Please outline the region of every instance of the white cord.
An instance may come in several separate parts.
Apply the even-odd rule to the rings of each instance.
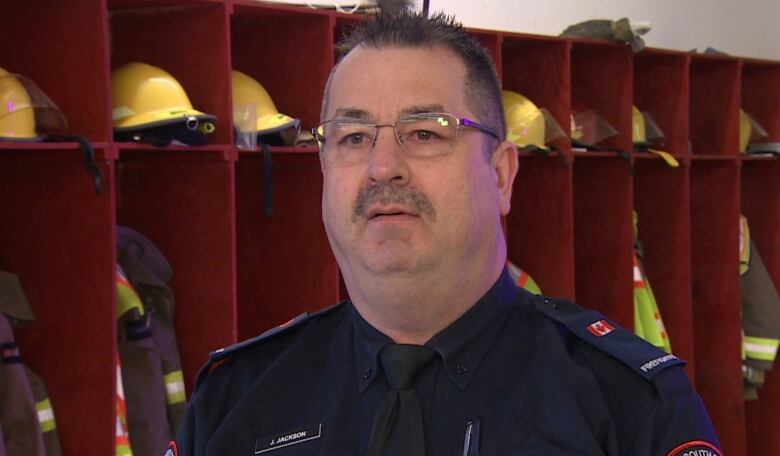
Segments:
[[[357,0],[356,4],[349,10],[345,10],[339,5],[335,2],[332,2],[333,7],[335,7],[336,11],[340,13],[352,14],[360,8],[363,4],[363,0]],[[313,5],[311,1],[306,0],[306,5],[313,9],[317,9],[317,6]],[[323,3],[317,3],[321,5]]]

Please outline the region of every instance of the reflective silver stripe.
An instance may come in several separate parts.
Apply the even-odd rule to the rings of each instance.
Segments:
[[[744,342],[744,347],[749,358],[757,359],[767,361],[772,361],[775,359],[778,348],[780,344],[780,340],[774,339],[746,336]]]

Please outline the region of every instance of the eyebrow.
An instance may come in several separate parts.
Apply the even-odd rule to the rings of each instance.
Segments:
[[[340,108],[335,111],[335,118],[348,118],[364,120],[371,120],[371,115],[365,110],[357,108]]]
[[[400,112],[401,116],[410,115],[410,114],[427,113],[444,112],[444,107],[440,104],[431,104],[429,105],[419,105],[406,108]]]
[[[372,120],[373,116],[367,111],[363,109],[349,107],[351,108],[337,108],[334,114],[336,118],[343,118],[365,120]],[[406,116],[411,114],[440,112],[444,112],[444,107],[440,104],[430,104],[428,105],[417,105],[405,108],[400,113],[400,117]]]

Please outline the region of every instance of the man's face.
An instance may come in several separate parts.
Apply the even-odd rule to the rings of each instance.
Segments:
[[[463,127],[447,154],[428,157],[412,156],[396,139],[393,128],[379,128],[376,142],[361,161],[347,163],[334,160],[326,144],[320,159],[324,178],[323,201],[323,220],[331,245],[348,282],[355,275],[416,274],[432,270],[448,271],[469,264],[471,260],[484,258],[496,250],[501,214],[508,211],[508,197],[499,191],[495,166],[485,154],[485,146],[492,137],[472,128]],[[342,60],[331,82],[326,119],[361,116],[377,124],[394,124],[400,116],[410,112],[425,111],[445,112],[479,121],[467,107],[464,97],[466,69],[458,56],[443,48],[387,48],[377,49],[358,47]]]

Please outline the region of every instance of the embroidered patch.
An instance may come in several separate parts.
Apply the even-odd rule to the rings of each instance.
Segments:
[[[590,324],[587,328],[588,331],[595,336],[600,337],[604,336],[612,332],[615,328],[606,321],[602,319],[594,323]]]
[[[305,428],[275,436],[257,439],[255,445],[254,454],[262,454],[277,449],[293,445],[320,438],[322,430],[322,423],[305,427]]]
[[[679,358],[673,355],[669,354],[652,360],[646,363],[639,368],[645,373],[649,372],[659,366],[670,361],[678,360]]]
[[[169,444],[168,448],[164,455],[165,456],[178,456],[179,454],[178,447],[176,441],[172,440]]]
[[[723,453],[710,443],[705,441],[698,440],[684,443],[673,449],[667,456],[723,456]]]

